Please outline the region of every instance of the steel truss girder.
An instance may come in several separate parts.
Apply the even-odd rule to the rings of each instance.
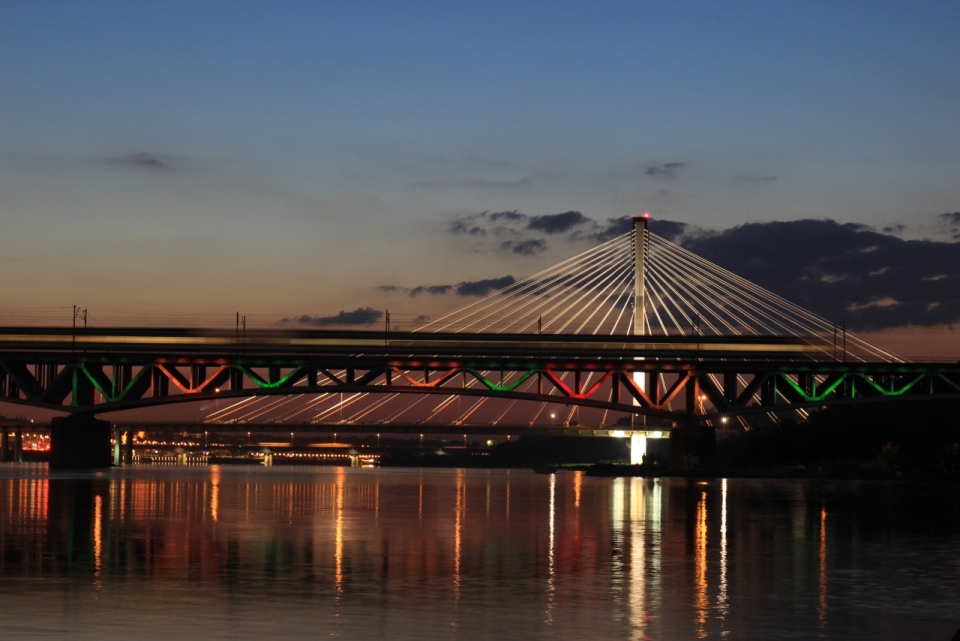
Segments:
[[[104,413],[112,411],[217,398],[286,394],[370,393],[463,395],[566,404],[662,417],[680,421],[708,421],[724,416],[881,400],[960,397],[960,366],[939,364],[743,362],[690,360],[653,361],[565,359],[428,359],[420,357],[382,359],[359,356],[343,356],[308,359],[158,359],[135,362],[102,354],[80,359],[31,363],[6,355],[0,362],[0,400],[63,411]],[[646,371],[648,383],[643,390],[634,380],[634,372]],[[501,371],[500,384],[483,373]],[[480,383],[468,388],[467,379]],[[573,381],[564,381],[565,374],[572,374]],[[535,377],[536,391],[529,389]]]

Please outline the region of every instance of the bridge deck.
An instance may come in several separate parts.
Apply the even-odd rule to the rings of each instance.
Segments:
[[[20,358],[61,358],[68,354],[84,360],[96,354],[123,354],[174,358],[181,356],[213,358],[243,356],[342,355],[391,356],[499,356],[621,358],[808,358],[824,355],[825,346],[819,339],[771,336],[724,337],[716,336],[619,336],[467,334],[446,334],[401,332],[257,330],[239,334],[234,332],[197,329],[116,328],[98,329],[42,328],[14,328],[0,328],[0,353],[16,354]]]
[[[892,398],[955,397],[960,394],[960,364],[853,360],[847,362],[820,339],[770,336],[701,336],[685,337],[402,333],[398,332],[260,330],[243,333],[196,329],[113,328],[99,329],[47,328],[0,328],[0,400],[74,412],[102,412],[206,399],[277,395],[375,394],[486,397],[543,403],[556,403],[681,420],[709,420],[708,415],[721,416]]]

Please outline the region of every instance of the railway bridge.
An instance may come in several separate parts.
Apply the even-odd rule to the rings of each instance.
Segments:
[[[751,415],[805,414],[828,405],[931,398],[960,398],[960,363],[909,362],[862,340],[839,326],[719,267],[646,230],[646,217],[637,217],[632,231],[410,331],[308,330],[287,325],[252,331],[129,327],[0,327],[0,401],[67,412],[53,424],[53,461],[74,465],[97,459],[111,436],[93,416],[123,410],[198,401],[215,406],[205,419],[219,424],[269,420],[294,425],[337,421],[347,432],[350,426],[442,422],[455,434],[467,426],[543,423],[544,412],[566,407],[563,426],[623,424],[626,416],[636,456],[643,452],[647,421],[673,429],[682,450],[683,433],[700,440],[715,429],[747,427]]]

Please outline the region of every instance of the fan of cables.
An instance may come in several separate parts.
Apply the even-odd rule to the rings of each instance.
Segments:
[[[821,359],[880,360],[895,361],[897,357],[852,335],[835,324],[655,234],[646,232],[646,263],[644,272],[645,326],[635,333],[633,325],[635,241],[632,231],[513,284],[422,326],[418,331],[463,333],[524,333],[689,336],[791,336],[818,346]]]
[[[819,347],[815,357],[822,360],[874,360],[899,361],[897,357],[846,332],[839,333],[837,325],[698,256],[676,244],[649,232],[644,235],[646,262],[644,272],[644,326],[638,334],[661,336],[791,336]],[[420,327],[419,332],[632,335],[636,253],[634,232],[629,232],[539,272]],[[434,397],[402,398],[397,394],[356,393],[307,398],[297,395],[269,398],[246,398],[212,413],[208,420],[346,422],[372,421],[381,424],[410,420],[425,422],[442,420],[459,424],[474,420],[492,424],[508,420],[532,424],[545,416],[548,403],[498,402],[489,398],[463,399],[453,394],[438,401]],[[608,419],[606,411],[594,418],[602,426]],[[569,422],[575,409],[569,408],[565,420]],[[478,385],[476,380],[469,381],[468,388]]]

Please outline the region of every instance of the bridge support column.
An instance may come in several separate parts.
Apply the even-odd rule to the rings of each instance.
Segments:
[[[133,431],[128,429],[125,433],[126,438],[123,450],[123,465],[132,465],[133,461]]]
[[[114,441],[112,454],[114,466],[120,466],[122,463],[122,430],[118,427],[114,427]]]
[[[5,462],[10,460],[9,449],[9,428],[4,427],[0,436],[0,461]]]
[[[671,430],[670,439],[670,469],[677,471],[700,471],[709,472],[715,470],[717,465],[717,446],[715,429],[711,426],[701,425],[684,425]]]
[[[639,465],[643,463],[647,447],[647,438],[645,433],[641,432],[633,432],[630,437],[630,461],[631,465]]]
[[[79,414],[62,417],[51,418],[50,433],[50,457],[49,468],[54,469],[84,469],[109,467],[111,460],[110,435],[110,424],[106,421],[99,420],[89,415]]]
[[[22,445],[22,429],[17,428],[14,435],[13,452],[12,458],[14,462],[21,463],[23,462]]]

